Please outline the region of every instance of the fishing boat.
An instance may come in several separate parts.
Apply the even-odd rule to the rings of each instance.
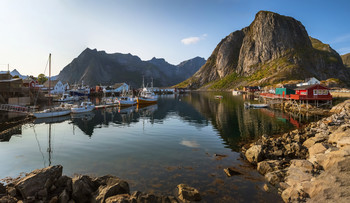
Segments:
[[[78,107],[77,105],[71,108],[71,112],[74,113],[82,113],[89,112],[95,109],[95,105],[91,102],[87,101],[82,102]]]
[[[44,118],[53,117],[62,116],[70,114],[71,110],[71,106],[66,104],[63,104],[57,107],[51,107],[42,111],[34,112],[33,115],[34,116],[37,118]],[[50,98],[51,82],[51,52],[49,55],[49,96]],[[50,107],[50,103],[49,101],[49,105]]]
[[[65,93],[64,93],[61,98],[56,101],[61,102],[68,102],[75,101],[79,101],[79,97],[77,96],[70,96],[69,94]]]
[[[244,104],[245,108],[267,108],[268,106],[268,104],[252,104],[248,102],[245,102]]]
[[[120,107],[131,106],[136,105],[137,103],[137,99],[127,96],[121,96],[123,97],[119,97],[117,100],[118,103]]]
[[[153,91],[153,81],[152,79],[151,88],[148,88],[144,86],[144,80],[143,78],[143,83],[142,88],[143,86],[142,90],[137,98],[137,104],[141,105],[152,104],[153,104],[157,103],[158,97]]]

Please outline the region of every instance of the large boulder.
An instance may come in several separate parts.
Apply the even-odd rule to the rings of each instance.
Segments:
[[[90,202],[92,200],[92,196],[93,194],[96,190],[97,189],[91,178],[88,176],[84,175],[82,176],[78,176],[73,178],[72,181],[72,197],[75,202],[80,203]]]
[[[319,154],[324,153],[327,149],[327,145],[326,147],[324,143],[317,143],[315,144],[308,149],[309,153],[309,157],[311,157],[317,154]]]
[[[200,201],[201,199],[201,198],[200,194],[198,190],[185,184],[180,184],[177,186],[178,192],[178,197],[180,200],[185,202],[190,201]]]
[[[120,179],[116,177],[112,176],[105,176],[99,179],[104,179],[100,181],[102,183],[99,187],[95,196],[95,198],[96,202],[101,203],[105,202],[106,199],[113,196],[121,194],[129,194],[130,191],[129,186],[127,182]]]
[[[263,156],[262,146],[260,145],[254,145],[248,149],[245,154],[246,157],[249,162],[253,164],[256,164],[262,160]]]
[[[284,175],[285,175],[282,170],[276,170],[278,171],[269,172],[265,174],[265,177],[268,182],[272,185],[276,185],[282,181],[283,181]]]
[[[44,191],[48,190],[59,177],[61,177],[62,173],[62,168],[61,164],[56,166],[51,166],[46,168],[40,169],[35,170],[27,175],[25,177],[18,181],[15,187],[21,194],[23,198],[23,199],[27,199],[29,197],[37,197],[39,191]]]
[[[281,168],[281,161],[275,160],[269,160],[267,161],[262,161],[257,164],[257,168],[258,172],[262,174],[263,175],[264,175],[269,172],[272,172]]]
[[[344,147],[340,150],[331,151],[327,153],[323,154],[318,154],[313,157],[311,157],[310,156],[309,161],[313,163],[317,163],[325,169],[323,170],[326,170],[334,165],[339,162],[343,160],[344,160],[350,156],[350,147],[349,145],[345,147]]]

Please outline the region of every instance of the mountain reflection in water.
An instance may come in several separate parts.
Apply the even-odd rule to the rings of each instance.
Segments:
[[[285,132],[297,127],[302,120],[279,111],[267,109],[243,109],[244,98],[240,96],[233,96],[228,93],[193,93],[185,95],[166,95],[159,97],[157,105],[139,107],[99,109],[85,114],[75,114],[70,116],[39,120],[23,125],[20,130],[16,129],[11,132],[23,135],[17,136],[6,135],[4,142],[0,142],[0,161],[2,165],[0,169],[0,179],[9,176],[16,176],[22,172],[28,172],[37,168],[45,167],[49,164],[55,165],[59,164],[63,165],[64,174],[71,176],[75,174],[92,174],[97,176],[112,174],[129,181],[132,190],[139,190],[147,192],[153,192],[171,195],[177,184],[186,183],[199,189],[203,196],[204,202],[231,202],[282,201],[276,193],[266,193],[261,189],[266,180],[260,175],[248,164],[240,159],[239,148],[241,142],[252,140],[264,134],[277,134]],[[228,178],[222,169],[232,166],[242,171],[243,175]],[[223,95],[223,99],[214,99],[217,94]]]

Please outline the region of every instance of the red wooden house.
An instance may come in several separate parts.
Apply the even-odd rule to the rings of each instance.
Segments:
[[[303,100],[322,101],[327,101],[332,100],[332,96],[330,93],[328,88],[323,86],[319,84],[313,84],[315,85],[311,85],[301,86],[295,89],[295,94],[290,95],[290,98],[296,100]]]

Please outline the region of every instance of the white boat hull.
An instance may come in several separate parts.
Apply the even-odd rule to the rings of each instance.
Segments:
[[[55,117],[62,116],[70,114],[71,110],[64,110],[62,111],[43,112],[38,112],[32,114],[37,118],[42,118]]]

